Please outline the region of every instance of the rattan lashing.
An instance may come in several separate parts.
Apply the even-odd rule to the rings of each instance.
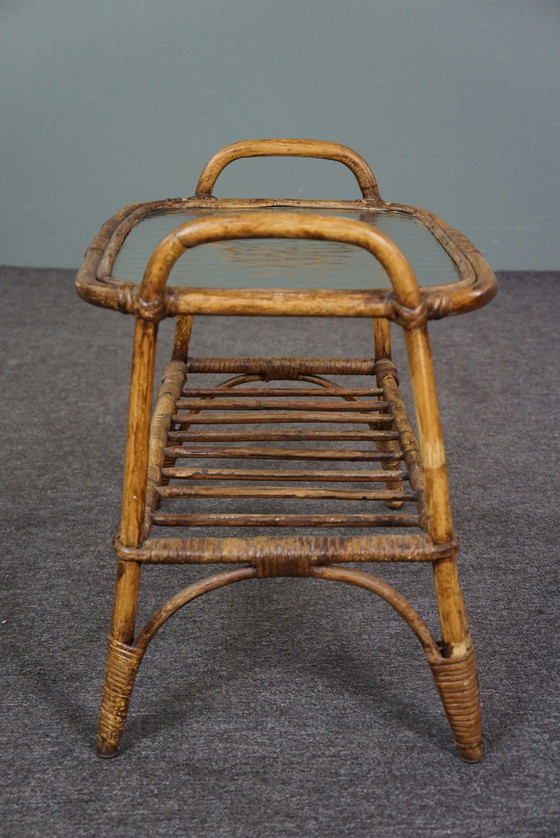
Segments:
[[[136,315],[121,526],[115,540],[118,571],[105,686],[98,732],[99,755],[116,756],[138,667],[149,641],[173,613],[197,597],[219,587],[244,580],[284,576],[311,577],[354,584],[380,596],[410,625],[424,650],[459,750],[465,759],[476,762],[483,753],[475,659],[456,571],[457,541],[451,520],[445,462],[427,330],[428,318],[472,309],[489,299],[495,291],[493,275],[469,242],[427,212],[415,211],[447,247],[463,277],[451,290],[443,287],[420,291],[409,264],[390,239],[359,222],[319,215],[321,204],[336,209],[337,202],[309,202],[309,215],[255,213],[204,218],[176,229],[154,252],[140,286],[130,286],[107,275],[128,230],[150,210],[213,202],[212,187],[223,166],[239,157],[272,154],[327,157],[346,164],[357,176],[365,204],[386,208],[368,164],[348,148],[311,141],[277,140],[238,143],[220,152],[203,171],[195,198],[127,207],[104,226],[88,250],[77,283],[79,293],[88,301]],[[393,284],[393,292],[258,292],[250,297],[241,290],[166,288],[167,277],[175,260],[188,249],[212,241],[247,237],[296,237],[342,241],[363,247],[382,263]],[[374,354],[364,358],[193,358],[188,355],[193,313],[228,313],[374,316]],[[442,639],[438,644],[414,608],[387,583],[346,565],[371,561],[429,562],[433,565]],[[135,621],[141,566],[147,563],[234,566],[188,586],[156,611],[138,632]],[[366,504],[368,511],[288,512],[177,511],[173,505],[194,499],[235,500],[246,498],[299,499],[300,505],[317,500]],[[403,401],[390,344],[390,320],[404,329],[419,433],[416,437]],[[152,389],[158,321],[177,314],[175,341],[152,414]],[[198,535],[206,528],[259,528],[255,537]],[[210,386],[190,383],[199,374],[229,377]],[[334,527],[356,531],[347,536],[312,533]],[[329,380],[329,376],[353,377],[348,385]],[[252,202],[258,210],[279,202]],[[157,537],[153,531],[162,527],[173,532]],[[289,528],[289,536],[272,534]]]

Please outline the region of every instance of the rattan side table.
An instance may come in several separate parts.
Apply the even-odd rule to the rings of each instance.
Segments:
[[[482,734],[475,657],[456,569],[457,539],[452,525],[445,458],[427,328],[428,319],[470,311],[489,301],[496,291],[495,275],[469,240],[427,211],[382,201],[371,169],[355,151],[337,144],[292,139],[247,141],[224,148],[204,167],[194,197],[137,204],[122,209],[106,223],[88,248],[75,286],[86,301],[135,316],[135,326],[121,523],[114,545],[118,559],[114,609],[98,735],[99,756],[116,756],[138,667],[150,640],[172,614],[199,595],[234,582],[264,577],[301,576],[344,582],[367,589],[390,604],[416,634],[425,653],[462,758],[473,763],[482,757]],[[193,319],[198,314],[347,316],[372,318],[374,352],[361,358],[229,357],[193,358],[188,351]],[[211,193],[223,167],[237,158],[274,155],[326,158],[345,164],[356,176],[363,198],[353,201],[216,199]],[[391,586],[348,562],[431,562],[442,634],[439,643],[411,605]],[[141,569],[146,564],[192,563],[234,565],[192,584],[171,598],[137,632],[135,624]],[[399,374],[391,356],[390,321],[404,329],[418,433],[413,430],[399,387]],[[175,339],[154,408],[152,395],[158,323],[165,317],[176,317]],[[227,376],[210,386],[190,383],[197,373]],[[333,514],[304,509],[316,500],[335,503]],[[275,499],[275,512],[255,512],[261,499]],[[206,511],[207,499],[223,504],[222,511]]]

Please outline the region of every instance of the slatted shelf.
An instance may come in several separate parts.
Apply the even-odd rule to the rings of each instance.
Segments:
[[[285,359],[271,359],[267,374],[263,372],[266,359],[256,359],[252,373],[247,359],[236,365],[221,359],[197,359],[186,366],[208,372],[237,372],[238,376],[217,386],[182,386],[172,400],[164,396],[165,411],[156,409],[158,427],[155,460],[161,465],[153,472],[148,505],[148,526],[166,527],[353,528],[419,527],[422,514],[422,492],[418,491],[416,466],[402,444],[403,416],[396,416],[394,398],[388,399],[383,388],[360,385],[342,386],[318,376],[309,363],[299,381],[296,376],[276,384],[276,379],[286,367]],[[369,362],[360,359],[342,364],[319,358],[319,372],[334,366],[337,373],[370,372]],[[267,500],[260,513],[246,503],[252,499]],[[333,501],[345,505],[329,513],[324,505]],[[259,461],[270,461],[274,466],[251,466]],[[226,466],[227,460],[239,461],[239,466]],[[284,506],[289,500],[298,502],[299,507]],[[208,462],[208,466],[193,465],[198,459]],[[207,510],[202,505],[206,499],[213,504]],[[405,503],[412,512],[400,511]],[[176,465],[186,459],[190,465]],[[276,500],[279,509],[270,510]]]

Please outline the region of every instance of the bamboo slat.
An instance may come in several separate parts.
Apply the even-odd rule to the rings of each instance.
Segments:
[[[267,410],[304,411],[321,411],[348,412],[360,410],[371,412],[383,411],[388,407],[387,403],[382,401],[368,401],[352,400],[351,402],[306,400],[302,401],[284,398],[275,400],[271,398],[255,399],[248,398],[240,399],[230,397],[215,401],[209,398],[182,398],[177,401],[177,410],[200,410],[211,411],[232,410],[263,411]]]
[[[290,480],[298,480],[306,482],[359,482],[382,481],[386,479],[385,473],[380,470],[357,471],[337,470],[303,470],[277,469],[273,470],[259,469],[226,469],[198,468],[171,467],[162,469],[162,475],[169,479],[220,480],[271,480],[275,481]],[[407,479],[408,475],[404,470],[398,473],[401,480]]]
[[[165,452],[166,456],[177,459],[182,458],[211,458],[228,459],[232,458],[251,459],[317,460],[352,461],[378,461],[386,459],[394,459],[394,454],[390,452],[366,451],[347,449],[298,449],[255,447],[257,446],[248,447],[222,448],[214,447],[208,448],[166,447]]]
[[[153,524],[159,526],[179,526],[183,527],[206,526],[245,526],[276,527],[417,527],[419,522],[418,515],[396,514],[392,515],[372,514],[341,514],[337,515],[321,514],[310,515],[298,514],[241,514],[229,513],[189,514],[155,512],[152,517]]]
[[[209,497],[216,498],[248,498],[253,497],[352,500],[389,501],[395,500],[412,501],[416,500],[415,493],[404,493],[395,491],[362,489],[348,490],[341,489],[337,490],[303,488],[299,487],[285,487],[277,488],[257,486],[253,487],[236,487],[222,486],[218,487],[196,486],[198,487],[173,485],[174,486],[162,486],[157,489],[159,496],[163,498]]]
[[[251,398],[260,397],[325,397],[332,398],[333,394],[341,397],[348,396],[354,397],[363,396],[380,396],[383,392],[381,388],[345,388],[338,386],[326,389],[318,387],[301,387],[293,386],[288,388],[270,387],[236,387],[235,392],[235,397],[247,397]],[[231,397],[231,390],[222,386],[212,388],[195,388],[191,387],[183,389],[182,396],[186,398]]]
[[[268,429],[261,430],[206,431],[202,432],[180,431],[169,431],[167,438],[170,442],[184,442],[188,443],[229,441],[229,442],[270,441],[351,441],[398,440],[398,433],[394,431],[365,430],[342,430],[304,431],[288,429],[278,431]]]
[[[376,414],[374,418],[364,413],[323,412],[312,412],[300,414],[297,412],[273,413],[259,412],[235,413],[223,413],[218,416],[202,414],[190,414],[186,416],[181,414],[176,414],[171,418],[178,424],[239,424],[304,423],[331,423],[386,424],[392,422],[392,416],[388,414]]]

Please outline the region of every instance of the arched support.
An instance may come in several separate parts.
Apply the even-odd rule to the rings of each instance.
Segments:
[[[431,633],[424,622],[408,602],[389,585],[374,577],[362,572],[335,566],[315,566],[310,569],[310,576],[344,582],[364,588],[381,597],[392,606],[407,623],[417,636],[424,650],[449,723],[457,746],[465,762],[476,763],[483,757],[483,741],[479,690],[474,649],[471,645],[464,655],[451,659],[443,657]]]
[[[406,599],[391,586],[378,578],[364,572],[332,565],[315,565],[310,567],[308,575],[315,578],[348,583],[365,589],[375,594],[387,602],[405,621],[416,635],[430,662],[436,662],[442,659],[441,653],[438,646],[426,624]],[[195,599],[209,592],[233,583],[257,577],[258,573],[257,568],[250,566],[244,566],[231,570],[225,571],[202,579],[188,586],[172,597],[153,613],[140,631],[132,647],[139,653],[144,654],[150,642],[158,631],[173,614]]]
[[[109,758],[117,756],[119,752],[118,748],[126,720],[129,704],[138,670],[147,646],[154,635],[170,616],[186,604],[207,592],[229,584],[256,576],[256,570],[251,567],[242,567],[205,578],[187,587],[169,600],[151,616],[140,632],[134,644],[129,646],[109,635],[106,675],[98,726],[97,752],[100,757]]]
[[[327,565],[315,565],[308,568],[308,575],[313,578],[342,582],[364,588],[387,602],[405,621],[417,637],[429,663],[457,744],[466,760],[473,763],[482,757],[482,740],[476,667],[473,649],[462,659],[451,660],[443,658],[438,646],[427,626],[408,601],[391,586],[376,577],[356,570]],[[250,565],[216,574],[193,583],[171,598],[151,616],[139,633],[133,646],[128,646],[110,637],[108,665],[99,725],[98,754],[104,757],[116,757],[138,668],[148,645],[157,632],[173,614],[190,602],[206,593],[233,583],[257,577],[258,570]]]
[[[441,654],[437,644],[426,624],[406,599],[391,586],[378,578],[364,572],[337,566],[317,565],[310,568],[309,574],[311,577],[347,583],[363,588],[375,594],[387,602],[405,621],[417,637],[430,663],[435,662],[441,658]]]
[[[239,568],[222,572],[197,581],[184,589],[168,600],[162,607],[152,614],[139,633],[134,646],[143,653],[156,633],[171,616],[190,602],[206,593],[236,582],[256,577],[257,573],[256,568],[244,566]]]
[[[426,624],[406,599],[390,585],[375,577],[362,571],[328,565],[317,565],[309,567],[309,577],[348,583],[365,589],[375,594],[387,602],[405,621],[417,637],[429,661],[436,662],[442,658],[439,648]],[[133,647],[143,654],[150,642],[157,632],[171,616],[190,602],[206,593],[235,582],[257,577],[258,573],[257,568],[244,566],[234,570],[230,570],[207,577],[190,585],[172,597],[160,608],[152,614],[139,633]]]

